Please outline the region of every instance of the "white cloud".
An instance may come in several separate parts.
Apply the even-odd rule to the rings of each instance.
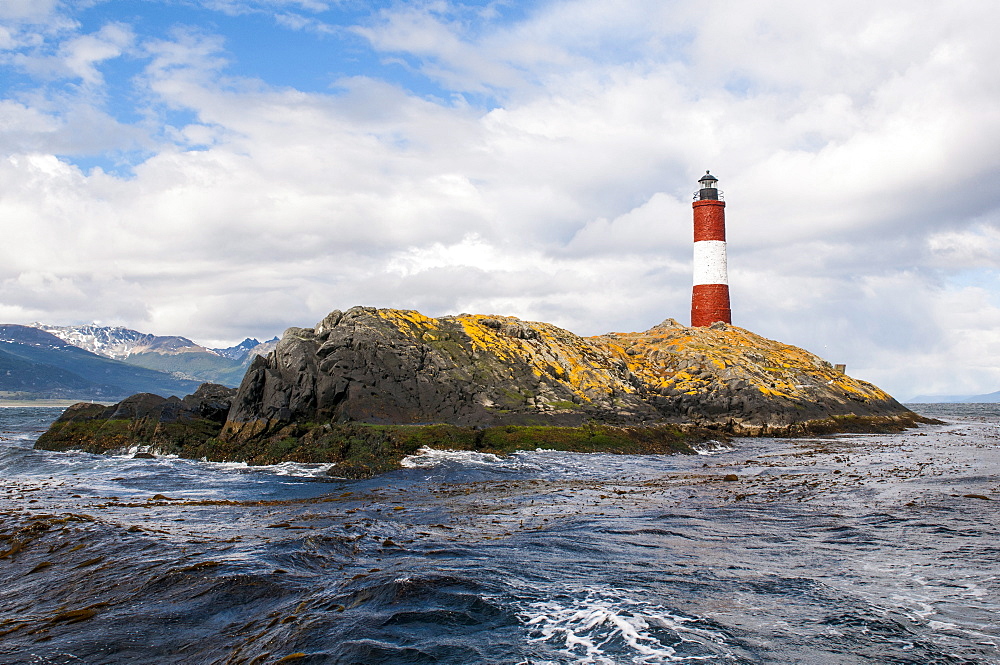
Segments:
[[[104,26],[96,33],[81,36],[66,42],[60,51],[60,56],[67,69],[88,85],[103,85],[103,78],[98,69],[98,65],[106,60],[120,56],[133,41],[134,36],[128,27],[118,24],[110,24]]]
[[[37,49],[43,46],[47,39],[66,34],[71,34],[79,28],[78,23],[61,13],[58,0],[4,0],[0,5],[0,65],[13,60],[10,56],[20,49]]]
[[[1000,96],[992,66],[1000,48],[988,30],[1000,11],[987,2],[810,5],[785,1],[699,5],[639,0],[613,4],[589,0],[544,3],[516,20],[504,19],[505,7],[457,8],[445,2],[395,6],[358,29],[386,58],[399,58],[456,96],[440,98],[367,75],[344,78],[328,93],[304,92],[236,74],[223,35],[187,28],[146,39],[115,23],[93,34],[67,33],[50,51],[77,79],[96,89],[105,83],[102,63],[127,54],[146,66],[135,81],[140,121],[123,125],[96,99],[39,94],[0,100],[0,211],[5,241],[0,248],[0,316],[63,323],[100,319],[160,333],[215,340],[269,337],[289,325],[311,325],[332,309],[362,304],[419,308],[432,315],[472,310],[547,320],[584,334],[646,328],[669,316],[686,321],[690,294],[691,192],[706,167],[719,176],[728,201],[731,282],[735,323],[819,353],[905,397],[921,392],[986,392],[1000,387],[996,290],[1000,195],[991,185],[1000,173]],[[54,156],[132,149],[149,153],[127,176],[78,169]],[[312,12],[324,21],[325,2],[229,3],[224,11]],[[469,101],[486,92],[490,106]]]
[[[265,13],[276,10],[293,9],[299,9],[311,12],[322,12],[330,9],[331,5],[341,1],[326,2],[319,0],[205,0],[205,5],[212,9],[232,14],[257,13]]]
[[[0,5],[0,20],[19,22],[41,22],[50,18],[57,8],[58,0],[5,0]]]
[[[982,222],[960,230],[952,230],[929,234],[925,239],[932,256],[933,265],[946,270],[985,268],[1000,269],[1000,226],[994,220],[992,223]]]
[[[11,60],[21,69],[35,76],[45,79],[67,78],[76,79],[88,89],[98,89],[103,86],[104,80],[99,68],[105,61],[121,56],[132,44],[134,36],[127,26],[114,23],[105,25],[96,32],[69,36],[61,40],[57,50],[50,54],[42,46],[45,40],[58,40],[61,34],[74,27],[67,23],[61,31],[56,27],[44,26],[41,32],[28,33],[21,36],[22,40],[34,42],[35,49],[15,55]],[[10,47],[27,45],[13,43]]]

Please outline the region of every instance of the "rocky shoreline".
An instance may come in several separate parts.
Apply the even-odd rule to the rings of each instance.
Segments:
[[[37,448],[99,452],[129,450],[211,460],[270,464],[284,461],[336,463],[338,476],[365,477],[398,467],[400,460],[423,447],[474,450],[501,454],[535,448],[626,453],[692,452],[692,444],[736,436],[794,436],[848,432],[888,432],[930,421],[907,409],[877,387],[845,375],[815,355],[725,324],[693,329],[669,320],[643,333],[614,333],[585,339],[549,324],[495,316],[463,315],[433,319],[412,311],[357,307],[345,312],[335,311],[312,329],[290,328],[270,355],[255,359],[238,390],[207,383],[185,398],[138,394],[111,406],[83,403],[70,407],[37,442]]]

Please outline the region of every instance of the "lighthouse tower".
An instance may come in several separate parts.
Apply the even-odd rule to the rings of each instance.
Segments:
[[[717,186],[718,179],[707,172],[699,181],[701,187],[694,197],[693,207],[694,225],[694,258],[691,326],[708,326],[715,322],[731,323],[731,314],[728,282],[725,228],[725,203]]]

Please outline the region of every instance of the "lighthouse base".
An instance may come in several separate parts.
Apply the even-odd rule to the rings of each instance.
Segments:
[[[691,326],[708,326],[716,322],[731,323],[731,315],[729,289],[728,284],[701,284],[693,286],[692,297]]]

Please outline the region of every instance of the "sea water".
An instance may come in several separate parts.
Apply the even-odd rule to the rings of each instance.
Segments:
[[[0,408],[0,663],[300,663],[1000,663],[1000,405],[915,405],[917,412],[946,421],[890,435],[847,435],[806,439],[742,439],[705,448],[703,455],[633,456],[530,451],[504,457],[469,452],[422,450],[398,471],[364,481],[337,480],[335,466],[283,464],[269,467],[33,450],[33,441],[61,411],[57,408]]]

